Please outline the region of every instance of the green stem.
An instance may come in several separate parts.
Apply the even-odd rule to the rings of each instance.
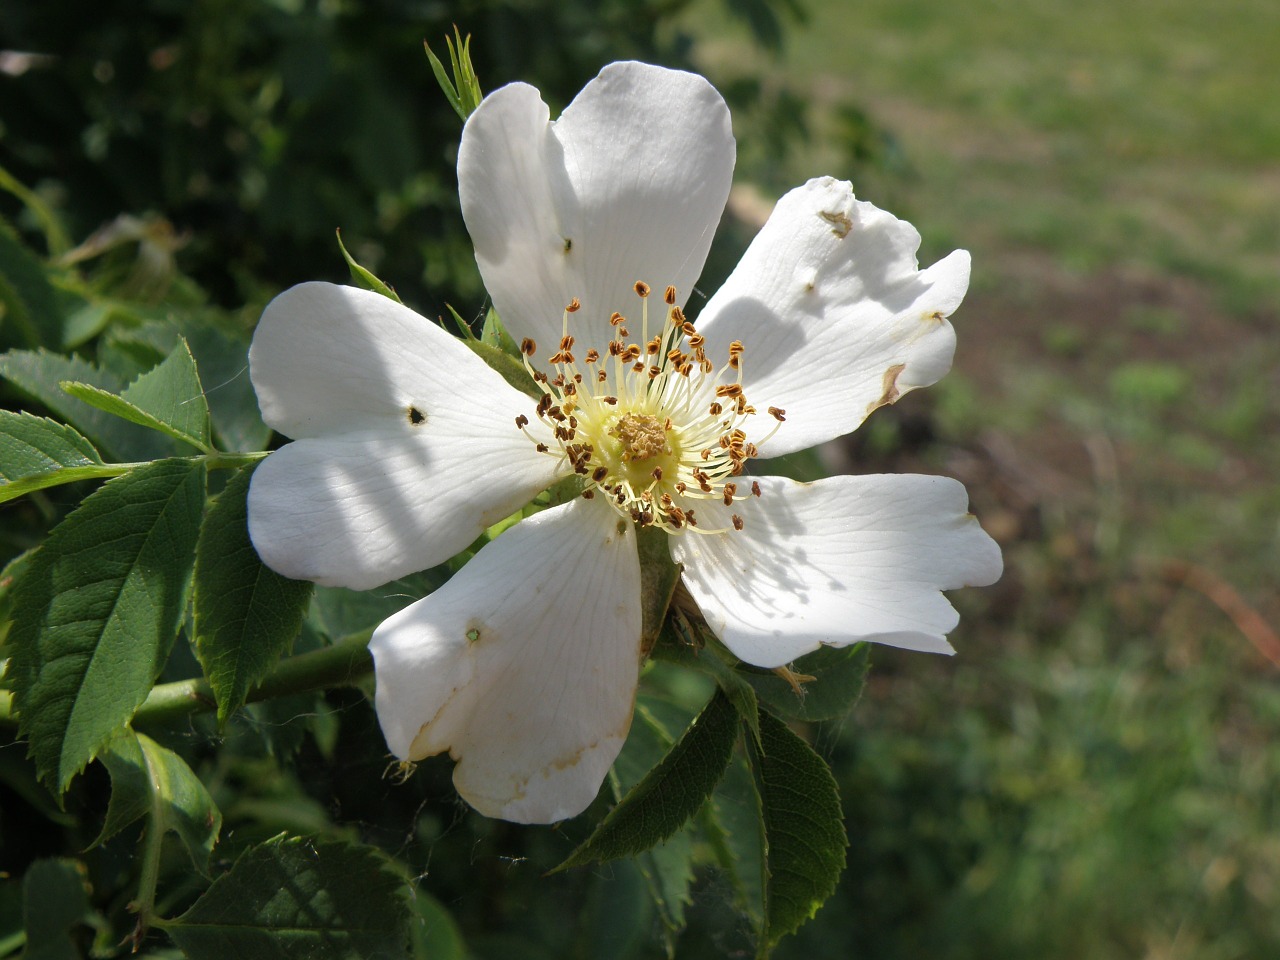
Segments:
[[[366,631],[346,638],[330,646],[283,660],[274,671],[249,693],[246,702],[256,702],[305,692],[358,685],[372,673],[372,658],[367,648],[371,632]],[[216,702],[212,689],[203,677],[156,685],[132,718],[134,725],[165,723],[196,713],[216,710]],[[0,724],[14,724],[12,693],[0,689]]]
[[[367,648],[370,632],[361,632],[325,648],[289,658],[281,662],[277,668],[248,694],[245,702],[255,702],[328,688],[356,686],[372,673],[372,659]],[[134,715],[134,724],[161,723],[195,713],[215,710],[216,703],[212,690],[203,678],[157,685]]]

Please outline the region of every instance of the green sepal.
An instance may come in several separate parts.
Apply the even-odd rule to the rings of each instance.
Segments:
[[[59,385],[71,396],[112,415],[166,434],[206,452],[211,451],[210,416],[194,360],[185,339],[179,338],[178,344],[164,361],[148,372],[140,376],[122,392],[117,394],[88,383],[65,381]]]
[[[470,57],[469,46],[471,37],[462,38],[459,29],[454,24],[454,37],[445,37],[452,70],[452,79],[439,59],[424,40],[425,50],[433,72],[446,99],[464,123],[484,98]]]
[[[542,392],[520,360],[498,348],[473,336],[469,339],[464,339],[464,343],[502,377],[512,387],[536,399],[542,397]]]
[[[205,491],[204,464],[185,460],[161,460],[105,483],[57,526],[28,564],[12,593],[13,621],[8,640],[13,650],[6,677],[12,687],[20,723],[40,777],[57,793],[63,793],[72,779],[130,719],[147,696],[166,661],[185,611]]]
[[[340,228],[336,233],[337,241],[342,255],[348,267],[352,279],[358,287],[378,293],[398,303],[402,302],[392,287],[374,275],[371,271],[357,263],[347,250],[343,243]]]
[[[495,309],[490,306],[482,325],[480,337],[481,341],[499,349],[510,356],[518,359],[520,355],[519,347],[506,329]]]

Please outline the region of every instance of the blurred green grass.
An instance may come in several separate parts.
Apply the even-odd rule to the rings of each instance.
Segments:
[[[975,511],[1005,547],[1007,574],[997,587],[956,596],[963,615],[951,662],[877,650],[868,694],[848,722],[820,737],[840,775],[853,844],[841,894],[779,956],[817,958],[1247,958],[1280,956],[1280,746],[1280,672],[1253,644],[1274,641],[1280,606],[1274,572],[1280,540],[1280,313],[1280,73],[1274,65],[1280,6],[1253,0],[1208,7],[1179,0],[1130,4],[919,0],[820,1],[774,62],[743,57],[739,28],[708,1],[697,5],[695,58],[718,82],[751,71],[813,92],[812,145],[758,178],[768,194],[822,173],[853,178],[857,193],[910,219],[924,232],[923,263],[962,245],[974,252],[974,287],[957,316],[957,369],[941,384],[882,412],[829,461],[855,472],[910,469],[958,475],[968,483]],[[887,145],[877,165],[852,164],[868,127]]]

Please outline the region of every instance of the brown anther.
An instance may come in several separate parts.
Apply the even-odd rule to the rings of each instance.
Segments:
[[[548,379],[545,373],[535,370],[532,375],[535,382],[540,383],[547,383]]]
[[[576,393],[576,384],[572,381],[568,381],[561,386],[566,396],[574,396]]]
[[[609,396],[601,397],[601,401],[609,405],[616,405],[618,401],[618,397]]]
[[[682,326],[685,322],[685,316],[681,307],[675,305],[671,311],[671,322],[677,326]]]
[[[734,499],[736,492],[736,484],[730,482],[725,484],[723,488],[723,502],[727,505],[731,505]]]
[[[654,365],[649,367],[648,375],[650,380],[656,379],[660,375],[661,371],[659,366]]]
[[[701,347],[705,342],[705,337],[700,334],[691,334],[687,339],[689,346],[695,350]]]
[[[629,330],[624,326],[619,326],[617,330],[617,334],[619,337],[624,339],[629,336]]]
[[[710,415],[717,416],[721,414],[723,410],[722,404],[713,401],[710,405],[709,410]]]
[[[740,531],[744,528],[744,523],[741,517],[735,514],[732,517],[732,523],[735,530]]]
[[[549,449],[547,445],[540,442],[536,444],[536,450],[541,453],[548,453]]]
[[[604,466],[598,466],[592,473],[592,479],[597,483],[602,482],[608,475],[608,469]]]
[[[644,362],[636,362],[632,367],[632,371],[636,373],[642,373],[646,368]]]
[[[566,307],[565,310],[569,313],[576,313],[581,307],[580,300],[575,296]]]
[[[664,509],[664,510],[672,508],[674,504],[673,498],[668,494],[665,493],[661,495],[661,503]]]
[[[548,394],[544,394],[539,400],[537,405],[536,412],[537,416],[541,417],[547,414],[553,403],[552,397]]]
[[[716,387],[715,394],[718,397],[736,397],[742,395],[742,389],[740,385],[736,383],[730,384],[722,384]]]
[[[741,356],[745,349],[741,341],[735,340],[730,343],[728,350],[730,358]]]
[[[768,409],[768,413],[780,422],[785,422],[785,410],[781,408],[770,406]]]
[[[619,340],[611,340],[608,345],[607,351],[610,356],[618,356],[623,352],[624,346]]]
[[[700,455],[702,460],[705,461],[709,459],[712,452],[709,448],[702,450]],[[725,442],[723,436],[721,439],[721,445],[725,447]]]
[[[634,361],[639,359],[642,353],[640,345],[633,343],[626,346],[625,351],[622,357],[623,361]]]
[[[524,338],[521,343],[521,351],[524,356],[532,357],[536,352],[536,342],[530,338]]]
[[[728,365],[730,369],[736,370],[740,368],[740,359],[736,356],[732,356],[728,362]]]
[[[575,338],[571,336],[567,335],[561,338],[559,348],[561,352],[567,352],[571,349],[575,342]]]
[[[583,377],[580,373],[574,375],[573,380],[576,383],[581,384],[583,381]]]
[[[634,286],[635,292],[642,298],[647,298],[650,293],[650,288],[648,284],[642,281],[637,281]]]
[[[674,305],[676,302],[676,289],[674,286],[668,285],[664,293],[664,300],[667,305]]]
[[[684,321],[681,325],[682,332],[687,337],[696,335],[697,333],[695,326],[690,322]]]
[[[655,481],[661,481],[663,476],[663,472],[661,467],[655,467],[651,474]]]
[[[687,491],[687,485],[683,482],[677,482],[675,486],[678,493],[683,494]]]
[[[585,356],[585,362],[589,364],[595,364],[599,359],[599,354],[597,350],[593,349],[589,349]]]
[[[646,345],[646,353],[650,355],[655,355],[659,352],[661,345],[661,338],[655,335]]]
[[[757,497],[757,498],[761,496],[761,489],[760,485],[757,481],[753,481],[751,485],[751,491],[753,496]]]
[[[605,370],[601,369],[597,373],[596,377],[598,382],[602,383],[606,382],[608,378],[608,374]]]
[[[610,316],[609,321],[612,326],[617,326],[624,322],[625,318],[619,313],[615,311]]]
[[[691,509],[687,511],[685,518],[687,525],[694,528],[697,524],[694,513],[694,510]]]
[[[515,420],[516,426],[521,429],[527,426],[529,422],[528,418],[524,414],[516,416]]]
[[[582,492],[581,496],[585,499],[593,499],[595,495],[595,491],[592,489],[587,489]]]

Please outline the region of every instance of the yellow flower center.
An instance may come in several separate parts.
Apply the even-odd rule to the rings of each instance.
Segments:
[[[581,308],[576,298],[565,310],[558,350],[547,359],[551,376],[532,367],[537,347],[529,338],[520,345],[525,365],[543,393],[534,414],[554,434],[554,445],[538,441],[528,430],[529,419],[519,416],[516,424],[545,452],[585,479],[583,497],[605,496],[618,513],[644,526],[657,525],[670,532],[721,532],[744,527],[737,512],[703,524],[696,513],[700,504],[714,500],[729,506],[760,491],[754,482],[739,492],[738,478],[748,460],[757,454],[757,444],[748,441],[743,427],[757,412],[747,401],[742,388],[743,345],[736,340],[729,346],[727,362],[717,369],[705,353],[704,341],[676,303],[676,291],[670,286],[665,292],[666,313],[660,332],[649,335],[649,286],[641,282],[634,285],[641,302],[641,338],[631,343],[626,319],[616,312],[609,320],[614,332],[604,352],[587,350],[580,365],[574,353],[575,339],[570,333],[570,317]],[[770,407],[769,412],[776,421],[762,443],[782,424],[784,411]]]

